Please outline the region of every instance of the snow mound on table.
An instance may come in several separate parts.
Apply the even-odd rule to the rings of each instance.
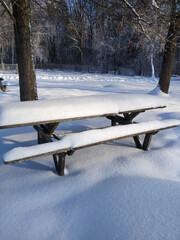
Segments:
[[[126,112],[134,111],[140,109],[164,107],[166,104],[164,99],[158,96],[152,96],[148,94],[109,94],[107,95],[88,96],[72,97],[63,99],[49,100],[45,100],[22,102],[18,102],[3,104],[0,105],[0,127],[10,125],[23,124],[61,120],[61,121],[76,118],[93,116],[107,114],[116,114],[120,112]]]

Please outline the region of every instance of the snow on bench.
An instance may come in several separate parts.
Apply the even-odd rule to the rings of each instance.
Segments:
[[[24,102],[17,102],[2,104],[0,104],[0,129],[5,128],[33,125],[45,123],[59,122],[73,120],[77,119],[81,119],[111,115],[128,112],[140,111],[158,108],[162,108],[166,106],[165,100],[160,97],[147,94],[129,94],[115,94],[97,95],[74,97],[70,97],[61,99],[49,100],[30,101]]]
[[[71,150],[77,150],[82,148],[91,146],[119,139],[145,134],[151,133],[152,134],[156,133],[161,130],[178,126],[180,122],[179,120],[164,120],[162,121],[156,120],[152,121],[134,124],[122,125],[114,126],[101,129],[90,130],[78,133],[74,133],[64,136],[60,141],[47,143],[42,144],[29,147],[21,147],[15,148],[6,153],[3,157],[6,164],[10,163],[14,163],[39,157],[47,155],[62,153],[62,152],[66,153]]]
[[[64,174],[65,159],[66,154],[70,155],[74,153],[75,150],[123,138],[132,137],[134,140],[137,147],[146,150],[148,149],[152,135],[161,130],[178,126],[180,122],[177,120],[173,120],[153,121],[137,124],[132,121],[138,114],[147,110],[162,108],[166,106],[165,100],[160,97],[147,94],[124,94],[107,94],[103,95],[72,97],[60,99],[9,103],[0,105],[0,129],[25,126],[30,126],[32,125],[38,134],[38,141],[39,145],[27,147],[14,148],[3,156],[5,164],[19,162],[47,155],[53,155],[53,157],[56,169],[60,176]],[[78,133],[74,133],[64,136],[60,139],[54,132],[59,123],[63,121],[77,120],[97,117],[106,117],[111,120],[112,125],[120,124],[117,126],[113,126],[99,129],[89,130]],[[141,144],[139,137],[140,134],[145,134],[144,142]],[[52,138],[59,140],[54,142]],[[118,115],[122,113],[122,117]]]

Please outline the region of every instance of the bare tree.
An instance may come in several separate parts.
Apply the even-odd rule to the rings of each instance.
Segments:
[[[171,0],[172,7],[171,8],[171,21],[169,27],[168,35],[167,35],[165,47],[163,56],[163,60],[160,78],[159,81],[159,86],[161,90],[165,93],[168,93],[170,83],[172,72],[174,61],[175,53],[176,49],[176,45],[178,38],[179,33],[180,35],[180,1],[178,0]]]
[[[18,35],[25,34],[21,39],[26,38],[30,39],[30,30],[24,31],[28,29],[27,23],[32,17],[32,41],[35,52],[37,66],[42,67],[52,67],[56,64],[63,68],[65,64],[81,64],[90,66],[86,71],[91,71],[91,66],[94,71],[113,72],[123,74],[152,75],[160,75],[162,56],[171,19],[170,14],[173,1],[178,5],[179,0],[120,0],[57,0],[8,0],[6,1],[0,0],[0,3],[8,3],[4,7],[14,22],[16,34],[16,41],[18,62],[23,61],[19,64],[22,66],[22,74],[24,83],[19,87],[23,89],[32,87],[31,91],[36,88],[36,84],[27,84],[28,75],[23,75],[30,70],[24,68],[23,52],[19,53],[22,48]],[[162,92],[166,79],[163,74],[167,77],[172,71],[166,65],[162,70],[160,85]],[[170,39],[177,39],[169,32],[167,44],[170,44]],[[8,9],[9,2],[13,2],[13,13]],[[27,52],[28,47],[25,45],[26,55],[31,56],[30,52]],[[174,69],[178,75],[178,67],[177,63]],[[5,56],[9,54],[6,48],[4,48]],[[177,17],[178,13],[178,7],[175,11]],[[179,20],[176,17],[176,27]],[[33,67],[30,62],[26,65]],[[76,66],[79,71],[81,66]],[[22,16],[26,12],[27,17]],[[27,41],[28,46],[32,43]],[[172,45],[175,49],[176,43]],[[166,62],[170,60],[169,55]],[[27,92],[22,94],[28,96]],[[33,96],[28,99],[35,99]],[[29,62],[33,59],[29,57]],[[168,75],[165,71],[168,70]]]
[[[13,0],[11,1],[12,7],[12,12],[8,5],[6,4],[4,0],[0,0],[1,5],[2,5],[12,20],[14,24],[15,38],[16,52],[19,71],[20,96],[20,100],[23,101],[33,100],[37,100],[37,92],[36,79],[34,63],[32,48],[31,41],[31,31],[30,27],[31,21],[31,8],[30,6],[31,0]]]

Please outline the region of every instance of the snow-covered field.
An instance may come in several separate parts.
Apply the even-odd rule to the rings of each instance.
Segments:
[[[36,144],[36,133],[32,127],[22,127],[24,128],[0,130],[0,150],[1,154],[0,163],[0,240],[104,240],[180,240],[180,127],[159,132],[153,138],[150,151],[145,152],[134,147],[133,139],[125,139],[77,151],[73,156],[67,157],[66,164],[66,173],[65,177],[59,177],[54,170],[54,165],[51,156],[35,160],[12,165],[3,165],[2,155],[14,147],[25,146]],[[71,96],[80,96],[113,93],[146,93],[152,91],[157,86],[157,79],[111,75],[88,74],[54,71],[43,71],[37,70],[37,79],[39,99],[50,99],[63,98]],[[168,104],[168,108],[146,112],[140,115],[137,120],[156,120],[176,118],[180,120],[180,78],[172,78],[169,94],[165,97]],[[61,123],[56,132],[60,134],[66,132],[76,131],[108,125],[110,121],[100,118],[70,122]],[[7,92],[0,92],[0,103],[19,101],[18,76],[14,74],[7,74],[2,76],[8,84]]]

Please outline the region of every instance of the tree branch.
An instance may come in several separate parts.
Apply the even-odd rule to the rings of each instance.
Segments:
[[[152,41],[152,40],[147,34],[141,22],[144,22],[144,18],[143,20],[131,4],[126,0],[122,0],[129,8],[138,20],[138,24],[139,24],[141,32],[144,33],[144,34],[151,43]]]
[[[13,15],[10,9],[4,1],[5,0],[0,0],[1,5],[4,7],[5,11],[6,11],[13,22],[15,25],[16,21],[16,20]]]
[[[90,1],[98,6],[103,8],[107,8],[107,6],[99,3],[98,2],[94,0],[90,0]]]

